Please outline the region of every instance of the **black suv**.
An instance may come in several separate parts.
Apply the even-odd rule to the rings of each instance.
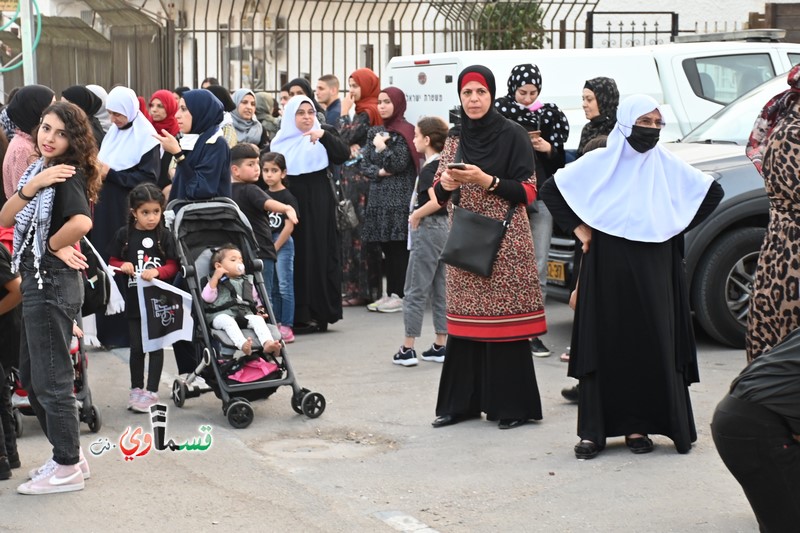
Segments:
[[[711,216],[685,236],[685,260],[687,276],[691,292],[691,306],[699,325],[713,338],[730,346],[743,347],[751,291],[758,257],[768,223],[769,202],[765,192],[763,179],[743,152],[756,117],[768,100],[787,88],[785,74],[765,83],[723,108],[680,141],[663,145],[679,157],[713,177],[724,189],[725,197]],[[574,238],[556,232],[553,236],[548,262],[548,290],[562,298],[566,297],[573,266]]]

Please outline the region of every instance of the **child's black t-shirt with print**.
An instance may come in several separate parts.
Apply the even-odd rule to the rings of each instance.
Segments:
[[[127,276],[120,273],[116,275],[126,278],[127,291],[125,295],[127,316],[132,319],[140,316],[137,286],[138,275],[144,270],[163,267],[169,259],[177,260],[176,246],[172,234],[167,231],[161,231],[161,239],[159,248],[159,230],[157,229],[147,231],[130,228],[130,235],[126,226],[118,230],[112,243],[109,255],[133,264],[136,276]],[[128,244],[126,255],[122,255],[126,240]],[[172,280],[160,280],[169,283]]]
[[[293,207],[298,217],[300,217],[298,203],[296,199],[288,189],[284,189],[279,191],[269,191],[270,198]],[[286,215],[283,213],[269,212],[269,226],[272,233],[281,232],[284,228]]]

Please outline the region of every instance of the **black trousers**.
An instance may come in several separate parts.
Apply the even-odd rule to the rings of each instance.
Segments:
[[[410,253],[407,247],[407,241],[397,241],[381,242],[380,245],[385,258],[385,270],[387,282],[386,295],[395,294],[402,298],[404,295],[404,291],[406,272]]]
[[[759,405],[735,398],[729,395],[718,404],[711,425],[713,439],[719,454],[726,466],[741,485],[758,521],[762,533],[795,533],[800,527],[800,443],[794,440],[787,424],[779,415]]]
[[[130,348],[129,365],[131,377],[131,388],[145,388],[144,382],[145,362],[145,354],[143,351],[141,331],[141,318],[129,318],[129,328]],[[151,392],[157,392],[163,367],[163,350],[156,350],[148,353],[149,359],[147,385],[146,389]]]

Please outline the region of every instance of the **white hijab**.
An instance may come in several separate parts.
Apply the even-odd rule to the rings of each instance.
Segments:
[[[95,114],[95,116],[99,121],[104,132],[108,132],[108,131],[112,125],[110,118],[105,106],[108,94],[102,86],[92,84],[85,87],[88,89],[101,99],[103,103],[100,109]]]
[[[302,103],[307,102],[315,109],[312,100],[304,95],[296,95],[289,100],[284,111],[284,118],[281,122],[281,126],[270,146],[271,151],[280,153],[286,158],[287,174],[294,176],[317,171],[329,167],[329,162],[327,151],[320,141],[314,143],[297,128],[295,118],[296,113]],[[315,116],[312,130],[322,129],[319,121]]]
[[[106,103],[106,109],[126,116],[130,125],[120,129],[115,125],[110,128],[103,140],[97,158],[115,171],[122,171],[136,166],[144,155],[160,143],[153,136],[157,133],[149,120],[139,112],[139,102],[134,91],[126,87],[118,86],[109,93]]]
[[[617,113],[617,123],[608,138],[607,148],[594,150],[558,171],[554,177],[559,190],[570,207],[582,221],[592,228],[614,236],[640,242],[664,242],[685,230],[695,216],[713,181],[711,177],[684,162],[660,145],[644,153],[639,153],[626,141],[637,118],[658,108],[658,103],[652,97],[640,94],[630,96],[620,103]]]

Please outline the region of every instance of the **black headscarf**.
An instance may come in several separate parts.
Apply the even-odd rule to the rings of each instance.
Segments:
[[[523,129],[505,118],[490,104],[488,111],[480,119],[470,119],[461,106],[460,149],[463,161],[479,166],[485,173],[507,179],[526,180],[534,173],[534,161],[529,140]],[[465,77],[472,73],[479,75],[484,79],[493,101],[496,89],[494,76],[489,69],[481,65],[474,65],[466,68],[459,75],[457,87],[460,94]]]
[[[61,95],[69,101],[79,107],[90,117],[99,111],[103,104],[103,101],[91,91],[84,86],[76,85],[68,88],[62,91]]]
[[[231,112],[237,108],[228,89],[222,86],[218,85],[209,85],[206,89],[216,96],[221,103],[225,112]]]
[[[587,143],[596,137],[603,135],[609,135],[613,129],[616,122],[616,116],[619,103],[619,92],[615,82],[612,78],[602,77],[596,77],[585,82],[584,88],[591,90],[593,92],[597,102],[599,112],[599,116],[592,119],[582,129],[580,141],[578,147],[578,154],[583,155]]]
[[[19,128],[23,132],[30,134],[40,121],[42,112],[52,103],[55,92],[48,87],[41,85],[29,85],[20,89],[8,105],[8,116]]]
[[[95,115],[103,105],[103,100],[84,86],[76,85],[63,90],[61,94],[66,100],[82,109],[86,114],[92,128],[98,148],[102,143],[105,133],[99,121]]]
[[[310,99],[311,99],[317,111],[324,111],[318,102],[316,101],[315,96],[310,84],[307,79],[301,78],[295,78],[287,84],[287,88],[291,88],[293,86],[297,86],[301,87],[305,95]]]

